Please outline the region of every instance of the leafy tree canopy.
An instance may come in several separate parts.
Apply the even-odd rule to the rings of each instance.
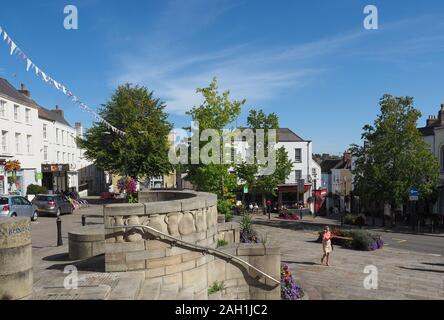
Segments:
[[[169,147],[168,138],[172,126],[167,120],[167,114],[164,110],[166,105],[153,96],[153,92],[144,87],[127,84],[119,86],[108,102],[102,106],[99,113],[106,121],[125,132],[124,136],[116,134],[102,123],[95,123],[86,133],[84,138],[77,139],[79,146],[85,150],[85,157],[100,167],[112,173],[134,177],[155,177],[170,173],[173,170],[168,158],[168,151]]]
[[[351,150],[355,159],[353,172],[355,176],[355,193],[365,198],[384,201],[393,205],[399,205],[408,200],[409,192],[412,187],[419,189],[420,197],[425,199],[433,195],[439,184],[439,164],[437,159],[430,151],[420,132],[416,128],[417,122],[421,115],[419,111],[413,107],[413,97],[396,97],[386,94],[380,99],[380,113],[374,122],[373,126],[369,125],[364,126],[362,136],[363,146],[352,145]]]

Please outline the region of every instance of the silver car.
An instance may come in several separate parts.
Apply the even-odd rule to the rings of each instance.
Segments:
[[[13,195],[0,195],[0,217],[30,217],[32,221],[36,221],[38,218],[38,212],[37,207],[25,198],[21,196]]]

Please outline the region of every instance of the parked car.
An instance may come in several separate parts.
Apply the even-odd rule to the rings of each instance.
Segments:
[[[57,195],[38,195],[31,201],[36,206],[39,213],[44,213],[53,215],[57,217],[64,213],[73,214],[74,209],[69,199],[62,195],[55,194]]]
[[[0,195],[0,217],[30,217],[32,221],[36,221],[38,218],[38,212],[37,207],[24,197],[15,195]]]

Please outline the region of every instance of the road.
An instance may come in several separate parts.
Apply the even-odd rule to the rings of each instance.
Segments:
[[[31,222],[32,245],[34,249],[38,249],[55,246],[57,245],[57,231],[56,218],[51,216],[40,216],[36,222]],[[81,227],[81,216],[84,214],[99,214],[103,210],[101,205],[91,205],[91,206],[76,210],[72,215],[61,215],[62,223],[62,237],[64,244],[68,244],[68,232],[78,227]],[[102,223],[101,219],[97,218],[91,218],[87,220],[87,224]]]
[[[382,237],[384,241],[388,246],[396,248],[403,249],[411,251],[431,254],[444,256],[444,236],[433,236],[401,233],[387,232],[381,232]]]

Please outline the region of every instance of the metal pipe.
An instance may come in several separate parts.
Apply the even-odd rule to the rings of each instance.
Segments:
[[[158,230],[148,226],[144,225],[125,225],[123,226],[113,226],[105,227],[105,229],[121,229],[140,228],[147,229],[150,231],[154,232],[171,239],[175,242],[178,242],[195,248],[203,251],[207,253],[211,253],[212,252],[221,255],[230,259],[230,260],[234,260],[251,268],[272,281],[280,285],[280,281],[265,273],[249,263],[235,256],[217,249],[202,246],[192,243],[190,243],[162,232]]]

